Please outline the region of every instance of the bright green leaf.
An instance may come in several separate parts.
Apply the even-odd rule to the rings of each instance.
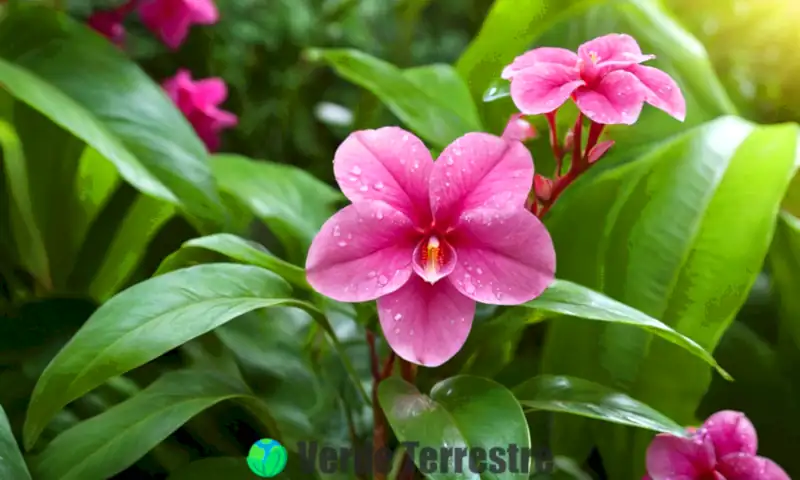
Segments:
[[[205,148],[187,121],[158,86],[120,50],[87,27],[63,13],[44,7],[21,8],[0,22],[0,81],[9,92],[94,148],[115,165],[126,180],[144,193],[178,205],[200,218],[218,222],[226,222],[226,214],[215,188],[208,164]]]
[[[541,296],[523,305],[524,307],[540,309],[549,312],[591,320],[629,325],[647,330],[684,349],[716,368],[724,377],[729,378],[726,372],[717,364],[712,355],[690,338],[683,335],[661,322],[635,309],[610,298],[605,295],[582,286],[565,280],[556,280]]]
[[[477,107],[470,94],[469,90],[457,72],[452,66],[445,64],[434,64],[418,67],[409,68],[402,71],[403,76],[433,98],[441,108],[451,110],[455,112],[476,130],[481,130],[481,123]]]
[[[337,49],[312,49],[307,52],[308,58],[318,61],[324,61],[335,69],[340,76],[366,89],[375,95],[410,129],[423,139],[432,143],[434,147],[442,148],[457,138],[469,132],[483,130],[475,115],[466,112],[466,106],[453,107],[459,104],[463,87],[462,81],[450,73],[441,74],[448,67],[433,67],[439,69],[432,85],[421,88],[417,82],[430,78],[431,71],[405,73],[396,67],[384,61],[357,50]],[[449,84],[450,93],[446,97],[441,97],[443,84]]]
[[[504,448],[503,458],[508,461],[508,468],[502,473],[484,472],[478,477],[484,479],[528,479],[527,467],[520,464],[521,455],[509,457],[506,450],[510,445],[530,449],[531,441],[523,411],[511,392],[499,384],[486,378],[459,375],[440,382],[433,387],[430,396],[423,395],[412,385],[396,377],[390,377],[379,384],[379,401],[393,430],[401,442],[419,442],[413,453],[414,462],[422,469],[427,466],[420,463],[420,449],[424,447],[440,448],[481,448],[488,452],[492,448]],[[437,457],[436,472],[425,472],[428,478],[437,480],[478,478],[477,474],[471,472],[468,459],[464,458],[462,464],[456,464],[454,458]],[[447,465],[439,465],[438,461],[448,461]],[[517,469],[513,472],[512,460]]]
[[[238,400],[263,416],[268,416],[268,406],[253,395],[242,381],[214,371],[187,370],[166,373],[140,393],[100,414],[84,421],[57,436],[36,458],[33,469],[37,479],[48,480],[76,480],[110,478],[127,468],[193,417],[209,407],[225,400]],[[280,432],[270,432],[276,435]]]
[[[209,250],[226,256],[243,263],[258,266],[274,272],[281,276],[295,286],[306,289],[310,288],[305,278],[305,273],[303,269],[278,258],[261,245],[255,242],[230,234],[216,234],[208,236],[192,239],[185,242],[179,251],[175,252],[164,260],[156,273],[161,274],[186,266],[186,262],[197,249]]]
[[[0,406],[0,478],[11,480],[31,480],[31,476],[28,469],[15,438],[12,432],[4,409]]]
[[[260,308],[296,302],[290,299],[291,289],[285,281],[271,272],[257,267],[234,264],[207,264],[180,270],[147,280],[118,294],[100,307],[71,340],[55,357],[42,374],[33,393],[23,433],[27,449],[32,447],[42,430],[57,412],[67,404],[108,380],[146,363],[167,352],[249,311]]]
[[[514,388],[513,392],[523,407],[547,411],[567,413],[659,432],[669,433],[679,436],[686,436],[685,430],[675,422],[652,408],[624,394],[599,384],[582,379],[563,376],[542,375],[530,379]]]

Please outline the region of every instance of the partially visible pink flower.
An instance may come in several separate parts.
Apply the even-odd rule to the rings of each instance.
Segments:
[[[682,438],[667,434],[658,434],[648,448],[646,462],[648,475],[643,478],[647,480],[790,480],[789,476],[773,461],[756,455],[757,449],[757,436],[753,425],[743,413],[731,411],[721,411],[708,418],[702,427],[690,433],[689,438]]]
[[[502,137],[509,140],[515,140],[523,142],[536,137],[537,135],[536,129],[528,121],[524,119],[522,114],[516,113],[511,116],[503,133]]]
[[[100,11],[94,12],[87,20],[87,24],[93,29],[107,38],[113,43],[121,47],[124,42],[126,32],[123,23],[128,14],[133,10],[136,0],[131,0],[126,3],[112,10]]]
[[[218,10],[212,0],[143,0],[139,10],[143,24],[152,31],[170,48],[174,50],[180,46],[187,36],[192,24],[211,25],[217,22],[219,18]]]
[[[227,88],[223,80],[219,78],[210,78],[193,81],[189,72],[182,69],[173,77],[164,82],[163,87],[168,95],[190,122],[198,135],[206,145],[209,151],[217,151],[220,141],[219,136],[221,130],[235,126],[239,122],[235,114],[219,109],[219,105],[227,98]]]
[[[553,112],[572,96],[582,113],[596,123],[605,124],[633,124],[638,118],[645,101],[681,121],[685,119],[685,100],[677,84],[669,75],[655,68],[641,65],[644,61],[652,59],[654,55],[644,55],[636,41],[627,34],[609,34],[582,44],[576,53],[562,48],[544,47],[532,50],[518,57],[502,71],[502,78],[511,80],[511,98],[522,113],[531,115]]]
[[[355,132],[341,144],[334,157],[334,174],[343,192],[353,203],[332,216],[322,227],[309,249],[306,265],[308,281],[318,292],[343,302],[377,301],[380,322],[387,342],[400,357],[420,365],[439,366],[455,355],[464,343],[471,328],[476,302],[504,305],[522,304],[540,295],[555,277],[555,251],[549,234],[541,222],[524,208],[533,180],[533,162],[529,151],[520,143],[483,133],[468,133],[445,148],[435,163],[421,139],[399,128],[389,127]]]

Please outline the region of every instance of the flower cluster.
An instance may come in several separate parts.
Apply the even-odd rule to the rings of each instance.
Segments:
[[[755,427],[743,413],[732,411],[721,411],[708,418],[700,428],[688,430],[689,438],[682,438],[667,434],[658,434],[648,448],[646,462],[648,475],[642,480],[791,480],[786,472],[771,460],[756,455],[758,442]]]
[[[212,25],[218,21],[219,15],[216,7],[212,0],[132,0],[113,10],[94,12],[87,21],[89,26],[119,46],[123,46],[125,39],[124,19],[136,9],[143,24],[156,35],[171,49],[177,50],[186,38],[192,25]],[[162,84],[167,94],[191,124],[209,151],[217,150],[220,143],[220,131],[235,126],[238,122],[236,115],[220,109],[219,105],[227,99],[227,87],[221,78],[210,78],[194,81],[188,71],[183,69]]]

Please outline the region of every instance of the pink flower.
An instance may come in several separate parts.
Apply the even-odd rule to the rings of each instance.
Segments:
[[[646,460],[648,475],[645,480],[790,480],[789,476],[776,464],[767,458],[756,456],[757,448],[757,436],[753,425],[743,413],[731,411],[721,411],[708,418],[701,428],[690,431],[690,438],[682,438],[667,434],[658,434],[649,447]]]
[[[190,122],[198,135],[206,145],[209,151],[217,151],[220,142],[219,135],[221,130],[235,126],[239,121],[234,114],[217,108],[227,98],[227,87],[221,78],[208,78],[194,82],[189,72],[182,69],[172,78],[164,82],[163,87],[168,95]]]
[[[685,100],[676,82],[663,71],[639,64],[653,58],[653,55],[643,55],[638,44],[632,37],[622,34],[609,34],[582,44],[576,53],[562,48],[544,47],[532,50],[516,58],[502,73],[502,77],[511,81],[511,98],[523,113],[530,115],[548,113],[557,109],[571,96],[583,114],[596,123],[605,124],[631,124],[638,120],[644,101],[662,110],[681,121],[685,119]]]
[[[87,24],[93,29],[107,38],[113,43],[119,46],[123,44],[126,32],[123,23],[124,19],[133,10],[136,0],[132,0],[112,10],[94,12],[87,20]]]
[[[516,113],[511,116],[501,137],[512,141],[517,140],[523,142],[536,137],[537,135],[536,129],[528,121],[524,119],[522,114]]]
[[[178,48],[185,39],[192,24],[212,25],[218,21],[219,15],[216,7],[212,0],[150,0],[145,2],[138,8],[143,24],[161,38],[164,43],[173,50]]]
[[[352,133],[337,150],[334,161],[334,174],[344,194],[353,202],[326,221],[309,250],[306,265],[309,283],[319,292],[342,302],[362,302],[377,299],[379,318],[386,340],[400,357],[423,366],[439,366],[455,355],[466,341],[474,315],[476,301],[502,305],[520,304],[536,297],[553,281],[556,255],[548,231],[533,214],[523,209],[533,181],[533,165],[530,153],[519,141],[509,141],[486,133],[469,133],[446,147],[435,164],[426,146],[415,136],[397,127],[386,127]]]

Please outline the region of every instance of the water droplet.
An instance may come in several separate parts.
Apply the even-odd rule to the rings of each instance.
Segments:
[[[412,336],[414,335],[414,331],[413,329],[409,331],[409,335]]]
[[[447,165],[453,165],[454,163],[454,161],[452,157],[448,157],[446,160]]]
[[[378,285],[382,287],[388,284],[388,279],[386,276],[382,275],[378,277]]]
[[[369,271],[367,275],[368,278],[373,278],[378,274],[374,271]]]
[[[446,176],[449,177],[451,177],[452,174],[450,170],[447,170],[446,172]]]
[[[352,176],[350,176],[349,179],[349,181],[354,182],[358,181],[358,177]]]
[[[362,192],[364,192],[368,191],[368,187],[367,185],[363,185],[358,189]]]
[[[342,241],[338,242],[338,244],[340,247],[344,247],[347,246],[347,242],[345,241]]]
[[[460,321],[462,322],[462,323],[466,321],[465,317],[461,317]]]
[[[335,237],[339,237],[340,235],[341,234],[339,225],[335,225],[332,234]]]
[[[405,142],[409,140],[409,135],[407,134],[403,134],[402,139],[403,142]]]
[[[382,211],[378,211],[376,214],[376,218],[379,220],[382,220],[384,217],[384,213]]]
[[[360,167],[356,165],[356,166],[353,167],[351,171],[352,174],[357,176],[361,174],[362,171]]]
[[[449,182],[445,182],[445,186],[448,187],[450,186],[450,182],[448,181]]]
[[[350,240],[352,239],[352,234],[348,233],[347,235],[347,239]]]
[[[495,294],[497,300],[501,300],[503,295],[502,292],[498,291]]]
[[[418,161],[415,161],[413,165],[413,169],[418,169],[420,165]]]
[[[475,286],[471,283],[467,283],[469,284],[466,284],[465,289],[468,294],[474,294],[476,289],[475,290]]]
[[[403,317],[403,315],[399,313],[395,315],[394,318],[395,321],[400,321]]]
[[[461,156],[462,153],[460,149],[458,148],[457,148],[453,150],[454,155],[457,156]]]
[[[374,189],[379,191],[383,189],[384,188],[384,184],[383,183],[379,181],[380,182],[376,182],[373,187]]]
[[[395,334],[399,334],[400,332],[400,328],[395,328],[394,331]]]

